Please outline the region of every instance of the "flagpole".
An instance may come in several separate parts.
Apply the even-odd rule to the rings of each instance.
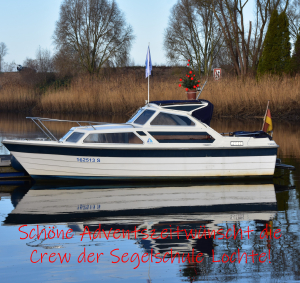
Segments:
[[[150,75],[148,75],[148,105],[150,101],[149,98],[150,94],[149,96],[149,83]],[[148,48],[150,48],[150,41],[148,44]],[[149,59],[148,58],[148,60],[149,60]]]
[[[267,106],[264,117],[261,131],[263,131],[263,129],[265,122],[266,117],[268,108],[269,106],[269,101],[271,100],[268,100]]]

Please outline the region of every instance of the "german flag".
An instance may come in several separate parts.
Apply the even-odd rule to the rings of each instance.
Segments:
[[[267,133],[273,130],[271,115],[270,110],[271,109],[267,109],[267,110],[265,118],[263,127],[263,131]]]

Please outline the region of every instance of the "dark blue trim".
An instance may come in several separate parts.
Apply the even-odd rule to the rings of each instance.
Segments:
[[[151,101],[149,102],[160,106],[172,105],[176,105],[193,104],[203,104],[203,102],[210,103],[209,101],[203,99],[199,100],[201,99],[197,100],[171,100],[155,101]]]
[[[214,139],[203,139],[187,140],[177,139],[167,140],[155,138],[159,143],[180,143],[178,144],[185,143],[213,143],[214,141]]]
[[[56,146],[31,145],[23,144],[12,144],[4,142],[7,149],[12,152],[36,153],[39,154],[48,154],[72,156],[93,157],[142,157],[140,158],[149,157],[147,158],[156,157],[163,157],[167,158],[176,157],[235,157],[239,156],[243,157],[250,156],[277,156],[277,148],[242,148],[212,149],[208,148],[200,149],[146,149],[135,149],[130,148],[126,149],[116,149],[85,148],[71,147],[63,146],[59,144]]]
[[[15,178],[28,176],[28,174],[24,172],[9,172],[7,173],[0,173],[0,179],[5,178],[5,179],[10,178],[10,179]]]
[[[47,182],[51,180],[55,182],[57,181],[78,180],[93,181],[95,180],[119,182],[119,181],[126,182],[134,182],[149,181],[153,182],[162,181],[189,181],[196,180],[209,181],[213,180],[218,181],[229,180],[233,181],[234,180],[250,181],[258,179],[271,179],[274,177],[269,175],[256,176],[258,175],[248,176],[250,175],[244,176],[208,176],[210,177],[202,176],[187,176],[189,177],[181,176],[162,176],[150,177],[146,176],[140,177],[132,177],[116,176],[112,177],[100,176],[69,176],[47,175],[31,175],[32,178],[36,180],[47,180]]]
[[[171,135],[197,135],[195,136],[202,135],[206,135],[204,136],[210,135],[206,132],[177,132],[179,131],[174,132],[164,131],[165,132],[159,131],[150,131],[149,134],[154,135],[160,135],[164,136]]]
[[[15,180],[0,180],[0,185],[11,186],[17,186],[15,185],[19,186],[27,184],[26,183],[26,181],[22,180],[17,181]]]
[[[238,137],[246,137],[263,138],[270,138],[268,139],[272,140],[272,137],[270,135],[263,131],[256,131],[252,132],[246,131],[235,131],[237,132],[233,132],[232,135]]]
[[[110,211],[101,210],[97,211],[89,211],[53,214],[48,215],[40,213],[42,214],[9,214],[6,218],[4,222],[5,225],[12,224],[16,225],[29,224],[50,223],[77,222],[88,221],[92,219],[103,217],[131,216],[154,215],[166,215],[198,213],[215,213],[226,212],[226,213],[239,211],[243,212],[260,211],[277,211],[277,204],[272,202],[268,203],[230,204],[223,205],[201,206],[190,206],[168,207],[138,209],[134,209]],[[108,226],[112,228],[111,226],[117,224],[117,222]],[[104,230],[105,226],[101,226]],[[100,226],[94,225],[98,228]],[[90,231],[94,231],[91,228]]]

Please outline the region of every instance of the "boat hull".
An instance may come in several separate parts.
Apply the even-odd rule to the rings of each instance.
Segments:
[[[13,144],[5,144],[11,152],[34,179],[44,178],[66,178],[119,180],[128,179],[168,179],[197,178],[252,177],[268,177],[274,174],[277,152],[277,148],[218,148],[190,149],[186,148],[178,149],[138,149],[88,148],[57,146],[44,146]]]

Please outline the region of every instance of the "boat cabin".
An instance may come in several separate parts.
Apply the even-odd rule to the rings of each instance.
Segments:
[[[195,101],[153,101],[137,110],[125,124],[107,124],[79,127],[73,127],[64,137],[60,139],[60,142],[72,143],[76,143],[80,141],[87,144],[101,143],[125,144],[182,143],[213,143],[215,139],[212,135],[219,134],[212,130],[209,126],[213,111],[213,106],[210,102],[205,100]]]

